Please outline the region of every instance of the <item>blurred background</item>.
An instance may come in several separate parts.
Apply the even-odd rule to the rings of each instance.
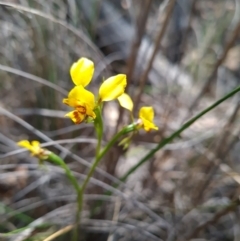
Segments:
[[[41,165],[26,152],[19,152],[15,143],[21,139],[37,140],[48,144],[48,149],[60,155],[74,172],[80,183],[84,179],[95,154],[96,139],[92,124],[74,125],[69,119],[63,118],[69,109],[61,102],[73,85],[69,73],[70,66],[81,57],[87,57],[95,62],[94,77],[88,89],[96,93],[103,79],[119,73],[127,73],[128,83],[127,91],[134,100],[134,117],[138,118],[138,111],[141,106],[153,106],[155,111],[155,122],[159,130],[148,133],[138,132],[127,151],[116,145],[103,160],[87,188],[79,241],[136,241],[163,240],[169,241],[204,240],[240,241],[240,213],[238,196],[240,189],[239,95],[236,95],[197,121],[180,136],[157,153],[128,178],[127,182],[116,189],[111,186],[158,143],[179,128],[186,121],[240,84],[240,0],[40,0],[7,0],[0,3],[0,240],[20,241],[25,240],[34,241],[43,240],[58,230],[74,223],[76,194],[61,169],[48,163]],[[104,107],[104,142],[108,141],[116,131],[129,122],[129,113],[120,109],[117,102],[109,102]],[[68,240],[72,234],[67,233],[54,240]],[[104,195],[111,190],[112,196]]]

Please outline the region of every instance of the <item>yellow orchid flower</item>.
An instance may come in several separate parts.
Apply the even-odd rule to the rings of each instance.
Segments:
[[[49,155],[51,152],[47,150],[40,147],[40,142],[36,141],[32,141],[31,143],[27,140],[22,140],[17,143],[18,146],[28,149],[31,153],[32,156],[35,156],[41,159],[47,159]]]
[[[86,58],[80,58],[77,62],[73,63],[70,69],[70,74],[73,82],[76,86],[70,91],[67,98],[63,99],[63,103],[69,106],[74,108],[74,110],[64,115],[72,119],[75,124],[79,124],[89,116],[94,119],[96,116],[94,112],[95,104],[94,94],[84,88],[90,83],[94,73],[94,63],[90,60]],[[126,97],[123,95],[127,84],[126,75],[122,74],[118,74],[109,78],[103,82],[99,89],[99,99],[97,103],[99,104],[103,101],[110,101],[118,98],[121,105],[125,108],[132,110],[131,99]]]
[[[63,99],[63,103],[69,106],[74,108],[74,111],[69,112],[64,116],[71,118],[72,120],[75,124],[79,124],[83,121],[89,116],[93,118],[93,120],[96,116],[94,112],[95,104],[95,99],[93,93],[92,93],[84,88],[82,85],[74,87],[70,92],[69,91],[68,98]]]
[[[144,128],[145,130],[145,131],[149,132],[152,129],[158,130],[158,127],[153,123],[154,115],[154,111],[152,107],[142,107],[139,112],[139,123],[140,127]]]

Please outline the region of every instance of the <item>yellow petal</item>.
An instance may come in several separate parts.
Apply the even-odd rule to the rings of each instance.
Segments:
[[[89,116],[93,118],[94,120],[96,117],[96,115],[94,111],[93,110],[94,107],[89,105],[88,103],[84,106],[86,106],[86,112],[87,116]]]
[[[45,149],[42,149],[40,146],[40,142],[36,141],[35,140],[30,143],[28,140],[23,140],[17,143],[20,146],[25,148],[29,150],[31,154],[31,156],[35,156],[39,158],[40,159],[47,159],[49,156],[51,152]]]
[[[149,121],[145,119],[142,119],[143,123],[143,128],[146,129],[144,130],[148,132],[152,129],[158,130],[158,128],[154,123]]]
[[[29,141],[27,140],[24,140],[20,141],[16,144],[19,146],[27,149],[31,151],[32,149],[32,147]]]
[[[118,100],[120,104],[122,107],[127,109],[131,111],[133,110],[133,104],[132,100],[128,94],[124,93],[122,95],[118,97]]]
[[[68,98],[64,98],[62,102],[67,105],[70,106],[69,103],[69,99]]]
[[[87,86],[90,82],[92,78],[94,71],[94,63],[90,60],[86,58],[81,58],[71,66],[70,73],[72,79],[75,85],[82,85],[83,87]]]
[[[64,103],[74,108],[76,108],[79,106],[83,106],[85,107],[87,103],[88,108],[92,109],[93,110],[95,106],[95,98],[92,92],[91,92],[87,90],[82,86],[76,86],[70,91],[67,99],[63,99],[63,103]]]
[[[40,147],[40,142],[35,140],[31,142],[31,145],[34,147]]]
[[[31,143],[27,140],[23,140],[17,143],[18,145],[27,149],[31,152],[32,156],[39,155],[39,154],[41,151],[40,143],[37,141],[32,141]]]
[[[158,130],[158,127],[153,123],[154,115],[154,111],[152,107],[142,107],[139,112],[139,117],[142,121],[143,123],[143,127],[146,131],[150,131],[152,129]]]
[[[152,107],[142,107],[139,112],[139,117],[142,119],[143,118],[151,122],[153,121],[154,117],[154,111]]]
[[[109,78],[105,81],[104,81],[100,87],[99,92],[99,96],[101,101],[108,101],[113,100],[117,98],[123,94],[126,86],[127,84],[126,75],[122,74],[120,74]]]
[[[66,114],[65,116],[70,118],[75,124],[79,124],[85,119],[86,115],[83,114],[76,110],[75,110],[73,111],[72,111]]]

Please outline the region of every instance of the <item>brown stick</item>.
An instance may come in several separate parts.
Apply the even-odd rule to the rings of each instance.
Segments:
[[[132,78],[136,61],[136,59],[141,42],[145,32],[145,27],[147,22],[148,16],[150,9],[150,5],[151,7],[152,0],[146,0],[145,6],[142,7],[142,10],[139,15],[137,27],[136,35],[132,44],[130,57],[129,58],[127,62],[127,66],[128,66],[126,74],[128,79],[128,85],[126,88],[130,87],[129,86],[129,84],[132,80]]]
[[[191,115],[192,110],[196,107],[199,101],[204,94],[209,88],[214,80],[215,77],[217,73],[217,71],[219,67],[224,61],[229,51],[234,44],[239,34],[240,30],[240,22],[239,22],[233,31],[231,36],[229,40],[226,45],[222,54],[215,64],[212,74],[209,77],[202,88],[200,92],[192,103],[190,107],[189,108],[189,112]]]
[[[60,236],[68,232],[74,228],[74,225],[71,225],[67,226],[54,233],[42,241],[51,241]]]
[[[205,222],[197,226],[193,232],[191,233],[190,234],[185,240],[190,240],[196,237],[199,233],[202,230],[208,226],[215,223],[223,216],[236,209],[240,204],[240,200],[239,199],[235,199],[231,204],[227,206],[223,209],[215,214],[212,218]]]
[[[138,110],[138,105],[144,88],[148,75],[152,67],[152,65],[157,54],[158,53],[161,42],[167,27],[174,8],[175,2],[175,0],[170,0],[170,2],[167,7],[166,12],[166,17],[164,21],[163,25],[159,32],[155,42],[155,47],[151,57],[148,63],[148,65],[141,78],[140,81],[138,93],[136,95],[134,99],[135,107],[134,105],[134,110],[135,112],[137,108]]]
[[[126,73],[128,81],[128,85],[126,87],[126,93],[128,88],[129,87],[132,80],[135,66],[136,62],[136,59],[138,52],[140,46],[145,32],[145,27],[147,22],[148,16],[150,9],[150,5],[151,7],[152,0],[146,0],[148,1],[143,1],[145,2],[145,6],[142,7],[140,14],[139,14],[137,27],[135,37],[132,43],[131,49],[131,53],[128,59],[127,64],[127,69]],[[120,105],[119,108],[119,117],[117,123],[115,132],[117,132],[118,129],[123,117],[124,110]]]
[[[240,103],[239,101],[236,105],[234,110],[232,114],[229,118],[228,123],[224,126],[223,131],[218,139],[219,139],[218,143],[214,150],[211,152],[215,153],[216,158],[215,162],[210,162],[208,166],[206,168],[206,173],[208,173],[208,174],[204,179],[204,180],[199,186],[198,191],[195,198],[194,199],[194,203],[196,206],[200,202],[203,197],[203,194],[211,182],[212,179],[218,170],[220,162],[227,154],[226,148],[225,148],[227,141],[228,143],[229,133],[232,128],[233,128],[235,120],[236,120],[240,107]]]

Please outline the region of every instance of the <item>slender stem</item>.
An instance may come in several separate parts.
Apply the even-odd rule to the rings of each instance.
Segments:
[[[231,97],[235,94],[240,91],[240,86],[238,86],[238,87],[211,105],[207,108],[202,111],[188,121],[183,125],[175,132],[171,135],[163,140],[152,150],[145,156],[134,166],[124,175],[119,179],[122,181],[126,181],[129,176],[130,175],[134,172],[143,164],[151,158],[158,150],[162,148],[167,144],[171,142],[171,141],[185,130],[194,123],[194,122],[207,113],[226,100]]]
[[[103,149],[96,157],[96,158],[87,175],[87,177],[84,181],[83,185],[82,186],[82,194],[83,194],[86,187],[90,179],[99,163],[103,157],[108,151],[116,142],[120,137],[126,134],[135,130],[136,130],[137,126],[137,124],[130,124],[124,128],[113,137]]]
[[[74,175],[73,175],[71,171],[64,161],[58,156],[53,153],[50,153],[49,157],[48,155],[48,159],[51,163],[52,162],[57,165],[63,168],[69,180],[75,189],[77,193],[81,190],[81,189],[80,185],[79,185],[77,180]]]
[[[80,220],[80,215],[82,207],[82,203],[79,202],[79,199],[81,196],[82,191],[80,185],[79,185],[77,180],[74,176],[69,168],[63,160],[58,156],[53,153],[52,153],[48,156],[48,160],[52,162],[57,165],[58,165],[64,169],[67,176],[70,181],[75,189],[77,194],[77,204],[78,202],[77,210],[76,221],[76,225],[74,226],[72,239],[73,241],[77,241],[78,235],[78,228]]]
[[[96,117],[94,121],[95,130],[97,135],[98,141],[96,151],[96,157],[97,157],[100,151],[101,147],[102,138],[103,134],[103,122],[101,112],[102,112],[101,107],[102,109],[101,103],[100,103],[95,110]]]
[[[98,156],[101,149],[101,146],[102,138],[98,138],[97,146],[96,151],[96,158]]]
[[[81,218],[81,214],[83,202],[83,198],[82,189],[80,189],[77,194],[77,209],[76,220],[76,224],[73,230],[73,235],[72,239],[73,241],[77,241],[78,237],[78,230]]]
[[[76,227],[78,227],[80,222],[81,217],[80,213],[81,214],[83,206],[83,199],[84,193],[86,186],[94,171],[95,170],[94,165],[95,164],[96,164],[95,167],[97,166],[96,160],[100,151],[101,147],[101,143],[102,139],[100,135],[98,135],[98,141],[96,151],[96,158],[93,165],[92,165],[90,170],[87,176],[82,185],[81,190],[78,194],[77,199],[78,206],[76,218]],[[75,228],[74,238],[77,237],[77,229]]]
[[[100,153],[101,142],[101,138],[98,138],[98,141],[96,153],[97,153],[96,156],[95,160],[88,173],[86,179],[85,179],[79,192],[78,193],[77,201],[78,205],[78,207],[76,219],[76,225],[74,231],[73,240],[76,240],[77,236],[77,228],[80,222],[81,215],[80,217],[80,215],[82,211],[83,206],[83,202],[84,192],[88,183],[94,172],[99,163],[102,158],[107,152],[116,142],[122,135],[126,134],[135,130],[136,130],[137,126],[136,124],[132,124],[124,128],[113,137],[104,148]]]

